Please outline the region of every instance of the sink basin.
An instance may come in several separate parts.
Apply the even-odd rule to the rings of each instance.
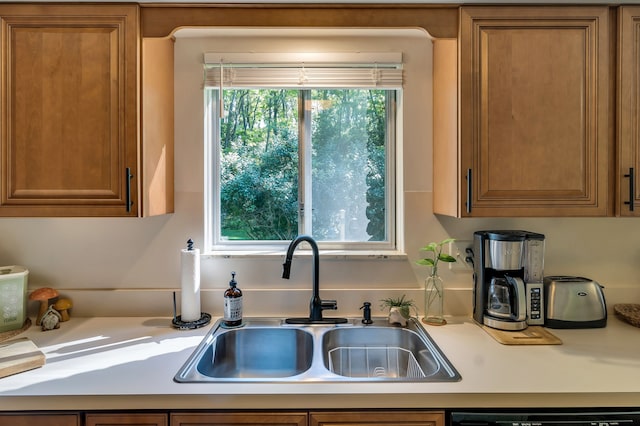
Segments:
[[[450,381],[459,379],[457,372],[453,369],[435,346],[411,329],[384,327],[358,327],[354,328],[333,329],[326,332],[323,337],[322,349],[324,365],[330,371],[339,375],[354,378],[363,378],[409,380]]]
[[[202,374],[213,377],[227,378],[266,377],[285,377],[297,375],[310,368],[313,354],[313,343],[311,335],[299,329],[275,328],[247,328],[230,330],[218,336],[214,345],[210,345],[207,351],[198,364],[198,369]]]
[[[221,321],[217,321],[173,379],[178,382],[291,382],[306,381],[329,382],[374,381],[408,381],[431,382],[460,380],[460,376],[416,319],[409,320],[408,328],[400,328],[389,324],[386,318],[377,318],[372,325],[364,325],[358,320],[350,320],[344,324],[288,324],[282,319],[253,318],[245,320],[243,327],[231,329],[222,327]]]
[[[194,361],[192,376],[176,377],[177,381],[193,381],[199,376],[220,380],[279,378],[299,375],[311,367],[313,356],[313,336],[301,329],[278,327],[266,327],[258,325],[254,327],[231,329],[223,329],[205,344],[201,345],[199,355]]]

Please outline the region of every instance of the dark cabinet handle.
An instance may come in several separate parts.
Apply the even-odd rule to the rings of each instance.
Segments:
[[[635,186],[634,168],[632,166],[629,170],[628,174],[625,174],[624,177],[628,177],[629,179],[629,201],[625,201],[624,203],[625,205],[629,205],[629,211],[634,211]]]
[[[134,176],[131,173],[131,169],[127,167],[126,170],[126,177],[125,175],[126,183],[126,212],[131,212],[131,208],[133,204],[133,202],[131,199],[131,180]]]
[[[472,207],[471,201],[472,197],[472,170],[468,168],[466,178],[467,182],[466,203],[466,211],[469,215],[471,213]]]

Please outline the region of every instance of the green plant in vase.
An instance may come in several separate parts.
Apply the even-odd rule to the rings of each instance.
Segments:
[[[442,325],[446,324],[443,311],[444,295],[443,282],[438,273],[438,264],[440,261],[450,263],[457,261],[454,257],[442,252],[445,246],[456,240],[449,238],[439,242],[431,242],[420,250],[427,253],[425,258],[421,259],[416,262],[418,265],[427,266],[431,268],[429,276],[425,279],[424,296],[424,316],[422,320],[424,323],[434,325]]]

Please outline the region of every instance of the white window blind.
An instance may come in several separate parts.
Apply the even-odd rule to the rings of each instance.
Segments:
[[[367,88],[398,89],[402,88],[402,53],[395,52],[285,53],[258,53],[240,54],[211,52],[204,55],[205,87],[246,88]]]

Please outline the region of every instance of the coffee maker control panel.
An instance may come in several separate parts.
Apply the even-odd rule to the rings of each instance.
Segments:
[[[527,325],[544,325],[544,306],[543,287],[543,283],[526,283],[526,299],[528,316],[527,321]]]

